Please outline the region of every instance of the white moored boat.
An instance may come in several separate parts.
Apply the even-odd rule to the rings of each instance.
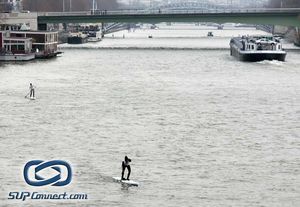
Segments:
[[[9,33],[5,31],[0,31],[0,61],[26,61],[30,60],[35,59],[35,55],[32,51],[32,39],[30,38],[16,37],[9,37]]]

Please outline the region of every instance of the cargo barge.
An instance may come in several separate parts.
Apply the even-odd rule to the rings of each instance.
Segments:
[[[245,36],[241,37],[236,37],[231,39],[230,44],[230,50],[231,55],[235,57],[241,61],[254,62],[266,60],[272,60],[285,61],[286,55],[287,54],[282,47],[282,43],[281,43],[279,38],[276,38],[272,36]]]

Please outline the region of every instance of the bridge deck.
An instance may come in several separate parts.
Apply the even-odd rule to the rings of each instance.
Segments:
[[[53,23],[88,23],[111,22],[122,22],[145,23],[174,22],[209,22],[222,23],[231,22],[238,23],[263,24],[293,26],[300,27],[300,9],[296,9],[284,9],[276,10],[272,9],[250,10],[252,9],[244,10],[224,10],[194,11],[189,10],[189,11],[178,10],[174,11],[155,11],[151,10],[147,11],[143,10],[132,10],[110,11],[90,11],[82,12],[60,13],[38,13],[38,24]]]

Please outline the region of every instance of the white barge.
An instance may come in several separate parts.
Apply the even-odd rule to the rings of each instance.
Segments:
[[[246,37],[245,36],[241,37],[231,38],[230,45],[231,55],[242,61],[254,62],[266,60],[272,60],[285,61],[286,55],[287,54],[282,47],[282,45],[279,39],[272,36],[248,36]]]

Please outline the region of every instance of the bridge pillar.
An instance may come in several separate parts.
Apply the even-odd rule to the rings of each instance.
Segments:
[[[296,37],[296,39],[294,43],[295,43],[296,46],[300,47],[300,30],[297,26],[295,29]]]
[[[102,39],[104,36],[104,32],[105,26],[104,28],[104,23],[102,21],[101,26],[101,35]]]
[[[38,24],[38,30],[46,31],[47,29],[47,24],[43,24],[45,23],[41,24]]]

